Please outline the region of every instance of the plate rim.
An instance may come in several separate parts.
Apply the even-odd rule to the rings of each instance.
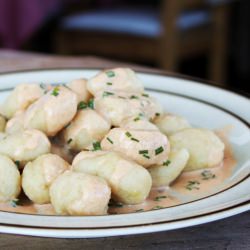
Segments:
[[[160,72],[150,72],[138,70],[135,70],[135,72],[148,75],[155,75],[171,77],[177,79],[187,80],[199,85],[202,85],[201,82],[206,84],[211,88],[215,88],[222,89],[227,92],[229,92],[242,98],[243,97],[248,100],[248,94],[245,95],[241,93],[236,93],[229,90],[220,86],[210,85],[208,81],[201,79],[191,77],[177,74],[178,75],[174,75],[170,73]],[[67,67],[65,68],[51,68],[31,69],[19,70],[7,72],[0,72],[0,76],[3,75],[7,75],[21,73],[37,72],[52,71],[63,71],[68,70],[66,71],[81,70],[102,70],[105,68],[82,67]],[[230,111],[219,106],[198,98],[185,95],[178,94],[170,92],[168,93],[183,97],[207,104],[223,111],[227,113],[238,119],[242,122],[249,128],[250,124],[245,119]],[[218,194],[227,190],[235,186],[249,178],[250,175],[246,176],[237,183],[225,190],[225,189],[220,192],[211,195],[200,199],[205,199]],[[166,93],[168,91],[146,88],[154,91]],[[237,204],[237,207],[244,206],[246,202],[248,203],[250,202],[246,201],[245,202]],[[180,221],[184,221],[189,219],[193,217],[187,217],[177,220]],[[78,228],[60,228],[63,230],[73,230]],[[133,228],[137,226],[141,226],[142,224],[137,225],[133,225],[127,226]],[[207,214],[197,215],[203,217],[209,215]],[[97,228],[98,230],[99,226],[94,228],[85,228],[89,230]],[[220,211],[214,211],[211,213],[220,213]],[[187,202],[189,203],[197,201],[198,200]],[[163,221],[159,223],[169,223]],[[28,228],[32,228],[32,226],[27,226]],[[53,230],[53,227],[48,228]],[[0,222],[0,227],[2,224]],[[183,205],[188,204],[184,203]],[[4,89],[1,90],[4,91]],[[230,209],[230,207],[227,208]],[[113,227],[108,227],[111,228]]]

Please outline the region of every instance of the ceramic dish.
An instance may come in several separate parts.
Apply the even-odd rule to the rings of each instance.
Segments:
[[[229,175],[221,184],[214,187],[204,195],[200,196],[184,195],[180,198],[181,202],[168,207],[135,213],[119,214],[100,216],[65,216],[24,214],[12,212],[0,211],[0,232],[49,237],[80,237],[78,238],[112,236],[144,233],[175,229],[199,224],[224,218],[249,210],[250,188],[250,132],[249,128],[250,116],[250,99],[228,91],[189,80],[165,75],[138,73],[139,78],[143,81],[146,88],[150,95],[156,97],[163,106],[165,110],[186,117],[193,126],[201,127],[216,130],[228,130],[227,139],[230,145],[236,163]],[[21,82],[63,83],[74,79],[84,77],[88,78],[96,74],[99,70],[91,69],[58,69],[53,70],[44,70],[26,71],[2,74],[0,76],[0,103],[12,89]]]

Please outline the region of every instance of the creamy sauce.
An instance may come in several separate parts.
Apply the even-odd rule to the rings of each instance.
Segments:
[[[226,188],[225,181],[227,179],[231,176],[233,169],[236,165],[236,161],[233,155],[231,147],[226,139],[228,130],[217,131],[217,135],[222,139],[225,144],[225,153],[223,162],[219,165],[212,168],[182,173],[174,183],[169,187],[153,188],[150,193],[149,196],[144,203],[136,205],[124,205],[117,203],[110,204],[108,212],[110,214],[121,214],[147,211],[169,207],[181,204],[202,198],[217,192]],[[12,202],[6,203],[0,203],[0,211],[6,211],[20,213],[54,215],[55,213],[53,208],[50,204],[40,205],[34,204],[27,199],[23,194],[20,200],[21,204],[14,207]]]

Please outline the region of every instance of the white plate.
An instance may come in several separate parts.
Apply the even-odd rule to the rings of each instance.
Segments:
[[[237,163],[232,175],[216,193],[205,198],[172,207],[147,212],[117,215],[80,217],[76,216],[53,216],[20,214],[0,211],[0,232],[49,237],[78,237],[83,238],[135,234],[168,230],[199,224],[224,218],[249,210],[250,190],[250,132],[249,128],[250,116],[250,101],[245,97],[217,88],[187,80],[164,75],[138,73],[148,91],[160,101],[166,110],[186,117],[193,125],[213,129],[222,128],[229,125],[234,126],[229,137]],[[9,92],[11,88],[22,82],[32,82],[37,81],[45,83],[58,83],[67,82],[75,78],[90,77],[96,74],[99,70],[67,69],[58,70],[39,70],[0,74],[0,103]]]

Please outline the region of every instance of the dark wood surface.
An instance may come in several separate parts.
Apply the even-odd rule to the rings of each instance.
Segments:
[[[110,249],[141,249],[145,250],[150,249],[182,249],[210,249],[215,250],[228,249],[233,250],[250,249],[250,212],[246,212],[235,216],[218,221],[197,226],[170,231],[132,236],[112,237],[107,238],[87,239],[61,239],[34,237],[16,235],[0,234],[0,250],[19,249],[40,249],[44,250],[48,249],[58,249],[62,250],[67,249],[99,249],[103,250]],[[87,67],[108,68],[118,66],[130,66],[134,69],[150,72],[157,72],[157,70],[147,68],[136,65],[121,63],[94,57],[85,57],[71,58],[31,54],[32,53],[20,53],[9,51],[0,51],[0,72],[18,70],[39,68],[74,67]]]

